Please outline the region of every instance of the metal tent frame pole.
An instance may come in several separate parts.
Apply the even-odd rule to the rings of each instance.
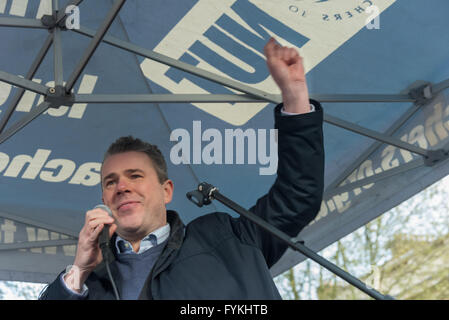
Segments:
[[[22,118],[9,127],[9,128],[0,134],[0,144],[7,140],[8,139],[24,127],[33,120],[43,113],[52,106],[49,102],[44,101],[36,107],[32,109],[28,115]]]
[[[7,83],[39,94],[46,95],[49,88],[45,86],[35,82],[20,77],[0,70],[0,81],[6,82]]]
[[[0,251],[15,250],[26,249],[37,248],[50,247],[70,245],[76,245],[78,241],[79,240],[73,239],[60,239],[56,240],[48,240],[36,241],[24,242],[8,244],[0,244]]]
[[[73,72],[69,76],[65,87],[63,83],[63,72],[62,31],[68,30],[63,26],[68,15],[64,12],[69,5],[80,5],[83,0],[71,0],[64,6],[64,10],[59,10],[58,0],[52,0],[54,14],[45,16],[40,20],[36,19],[1,17],[0,26],[7,27],[47,29],[51,32],[30,68],[25,79],[0,70],[0,80],[20,88],[9,107],[0,120],[0,145],[49,108],[57,108],[62,105],[71,106],[75,103],[148,103],[152,102],[167,103],[181,103],[204,102],[212,103],[229,102],[259,102],[282,103],[281,96],[263,91],[149,50],[106,34],[109,28],[126,0],[116,0],[96,33],[86,27],[72,30],[92,39]],[[429,101],[436,95],[449,87],[449,79],[436,84],[428,84],[404,94],[310,94],[311,98],[327,103],[386,102],[411,102],[415,105],[385,133],[380,133],[324,113],[324,122],[376,140],[370,148],[346,170],[329,185],[325,192],[326,196],[354,189],[423,165],[431,166],[447,158],[449,153],[443,149],[427,150],[405,142],[392,136],[422,105]],[[114,94],[73,94],[72,90],[87,64],[101,42],[114,46],[135,54],[164,64],[239,91],[241,94],[222,95],[218,94],[145,94],[140,95]],[[380,147],[381,143],[386,143],[419,155],[423,156],[401,168],[394,168],[377,175],[349,184],[341,186],[342,182],[361,164],[364,159]],[[44,101],[28,114],[5,130],[7,123],[26,90],[32,91],[44,96]],[[47,53],[51,45],[53,45],[54,70],[55,86],[51,88],[31,81]],[[0,250],[8,250],[15,246],[8,246]]]
[[[380,141],[376,141],[364,152],[360,155],[358,159],[356,160],[347,168],[332,182],[328,185],[327,190],[331,190],[335,188],[339,185],[355,170],[373,153],[380,147],[382,143]],[[420,105],[414,104],[398,119],[392,125],[385,133],[387,136],[391,136],[405,123],[420,109]]]
[[[40,50],[37,56],[25,77],[26,79],[31,81],[38,69],[53,42],[53,38],[51,34],[46,38],[43,46]],[[2,132],[11,116],[25,92],[25,88],[20,88],[14,97],[10,106],[5,112],[0,120],[0,133]]]
[[[54,79],[55,87],[59,87],[63,86],[63,58],[61,30],[60,26],[56,26],[53,30],[53,39],[54,59],[53,57],[54,65]],[[59,10],[58,0],[52,0],[52,6],[55,17]]]
[[[113,5],[108,14],[94,36],[88,47],[85,51],[82,57],[77,66],[73,72],[70,76],[65,87],[66,93],[70,93],[73,87],[84,69],[100,43],[111,25],[116,16],[125,2],[127,0],[116,0]]]
[[[343,185],[330,189],[326,189],[324,193],[323,198],[329,198],[335,195],[354,190],[355,188],[359,188],[394,176],[405,172],[411,170],[415,169],[424,165],[424,161],[422,157],[414,160],[399,167],[396,167],[375,175],[347,184]]]
[[[0,211],[0,218],[2,218],[15,221],[16,222],[24,224],[33,226],[39,228],[46,229],[46,230],[62,234],[69,237],[76,239],[78,239],[79,234],[68,229],[66,229],[62,227],[56,227],[45,222],[39,221],[29,218],[21,217],[8,212],[2,211]]]
[[[9,27],[30,28],[44,29],[48,29],[48,27],[43,24],[41,20],[35,19],[22,18],[8,17],[1,17],[0,20],[0,26]]]

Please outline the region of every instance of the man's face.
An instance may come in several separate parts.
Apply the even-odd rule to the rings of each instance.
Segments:
[[[157,174],[150,159],[145,153],[141,152],[130,151],[110,156],[104,161],[101,172],[102,180],[103,201],[111,210],[116,221],[118,234],[125,239],[130,241],[135,240],[139,240],[154,230],[166,224],[166,209],[165,205],[171,201],[173,192],[173,184],[170,179],[161,184],[158,179]]]

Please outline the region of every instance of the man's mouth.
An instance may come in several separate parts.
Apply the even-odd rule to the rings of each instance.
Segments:
[[[137,201],[126,201],[118,206],[117,210],[122,211],[131,209],[138,205],[140,203]]]

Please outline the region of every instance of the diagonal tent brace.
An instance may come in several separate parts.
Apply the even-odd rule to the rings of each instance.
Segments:
[[[347,184],[331,189],[328,187],[324,193],[323,198],[327,199],[335,195],[354,190],[354,189],[362,187],[394,176],[407,171],[424,166],[425,162],[423,158],[419,158],[399,167],[394,168],[372,176]]]
[[[262,91],[233,80],[217,75],[213,73],[188,64],[178,60],[171,58],[148,49],[143,48],[115,37],[111,36],[105,36],[103,42],[124,50],[180,70],[203,78],[250,95],[258,99],[257,101],[263,101],[275,103],[280,103],[282,100],[280,95],[272,94]],[[398,95],[390,94],[318,94],[310,96],[313,98],[323,102],[415,102],[415,99],[406,94],[400,94]],[[82,27],[79,29],[73,29],[74,32],[90,37],[96,34],[88,28]]]
[[[49,88],[45,86],[35,82],[20,77],[3,71],[0,71],[0,81],[6,82],[7,83],[27,90],[32,91],[39,94],[46,95],[47,91]]]
[[[53,39],[52,35],[48,35],[45,41],[43,46],[39,52],[37,56],[25,77],[26,79],[31,81],[37,71],[49,49],[52,43]],[[20,88],[16,95],[15,95],[11,104],[9,108],[5,112],[0,120],[0,133],[3,131],[6,125],[12,114],[15,110],[18,104],[25,92],[26,89]]]
[[[64,104],[68,106],[73,105],[73,96],[70,92],[87,64],[117,15],[126,0],[116,0],[99,29],[93,38],[80,61],[68,80],[67,85],[63,88],[63,74],[62,53],[61,30],[60,26],[54,23],[56,21],[61,21],[66,18],[66,13],[58,14],[58,0],[52,0],[53,16],[45,16],[40,20],[20,19],[10,18],[0,23],[3,25],[22,27],[30,25],[38,25],[43,28],[52,28],[52,41],[48,38],[27,75],[27,80],[0,70],[0,81],[2,81],[40,94],[45,96],[44,102],[35,108],[27,115],[3,132],[6,125],[17,105],[23,95],[24,91],[19,92],[14,99],[13,103],[0,123],[0,145],[49,108],[56,108]],[[54,67],[55,87],[51,88],[38,84],[30,80],[32,78],[46,54],[52,42],[54,47]],[[82,0],[72,0],[69,4],[76,5],[82,2]]]
[[[31,112],[26,116],[19,120],[6,130],[2,131],[0,135],[0,144],[2,143],[12,136],[33,120],[52,106],[51,102],[45,101],[38,106],[31,110]],[[55,88],[48,88],[32,81],[8,74],[0,70],[0,81],[3,81],[37,93],[44,94],[47,99],[48,93],[54,92]]]
[[[362,127],[357,125],[327,114],[324,115],[324,120],[334,125],[365,136],[397,147],[420,155],[426,157],[428,156],[428,150],[421,148],[398,139],[384,134],[379,133],[373,130]]]
[[[335,188],[339,185],[355,170],[372,154],[381,146],[382,142],[376,141],[364,152],[360,155],[358,159],[356,160],[349,166],[332,182],[328,185],[327,189],[331,190]],[[414,104],[397,120],[393,124],[385,133],[386,135],[391,136],[400,129],[402,125],[406,123],[421,107],[416,104]]]
[[[280,96],[267,93],[233,80],[217,75],[213,73],[163,55],[147,49],[142,48],[130,43],[111,36],[105,36],[103,41],[109,44],[133,53],[178,69],[239,91],[247,94],[264,101],[275,103],[279,103],[283,101]],[[427,150],[420,148],[397,139],[354,124],[332,116],[325,114],[324,121],[359,134],[387,143],[420,155],[426,157],[428,156]],[[371,101],[372,102],[411,102],[416,101],[409,95],[373,95],[343,95],[339,97],[338,95],[322,95],[322,98],[327,98],[329,102],[344,102],[352,96],[351,102]],[[73,31],[93,38],[94,32],[86,28],[81,28]],[[176,101],[179,102],[190,102],[188,101]]]
[[[105,36],[102,42],[104,42],[127,51],[141,56],[178,69],[214,82],[261,99],[264,101],[278,103],[282,102],[279,96],[273,95],[244,84],[215,74],[180,61],[130,43],[112,36]],[[91,30],[87,28],[82,27],[79,29],[74,29],[73,31],[89,37],[93,37],[95,33]]]
[[[397,120],[393,124],[384,134],[391,137],[404,124],[426,103],[438,94],[449,87],[449,79],[448,79],[437,84],[433,85],[429,83],[424,84],[410,90],[409,96],[412,97],[415,103]],[[336,194],[349,190],[348,185],[340,186],[349,176],[356,169],[372,154],[381,146],[381,141],[376,141],[361,155],[349,166],[332,182],[328,185],[325,191],[326,197],[330,197]],[[424,166],[432,166],[439,162],[448,158],[448,154],[447,150],[441,149],[436,150],[427,150],[427,154],[422,160]],[[410,164],[406,164],[404,168],[407,172],[407,166]],[[380,175],[376,175],[380,179],[382,179]]]
[[[51,107],[51,103],[44,101],[39,105],[31,110],[31,112],[26,116],[19,120],[6,130],[0,134],[0,144],[2,143],[12,136],[37,117],[43,113],[48,109]]]
[[[67,93],[70,93],[77,80],[81,74],[93,54],[105,35],[112,23],[114,19],[123,5],[126,0],[116,0],[114,3],[107,16],[97,31],[77,66],[67,81],[66,88],[65,88]]]
[[[432,86],[432,92],[433,94],[437,94],[448,88],[449,88],[449,79],[447,79],[443,81]]]
[[[436,84],[426,83],[415,88],[411,88],[409,95],[415,103],[397,120],[393,124],[384,134],[388,136],[391,136],[399,130],[422,106],[438,94],[449,87],[449,79]],[[349,176],[355,170],[372,154],[381,146],[381,141],[376,141],[364,152],[333,181],[328,185],[325,191],[326,197],[330,197],[336,194],[349,190],[348,185],[339,187]],[[422,159],[423,165],[432,166],[438,162],[447,158],[448,156],[447,150],[440,149],[438,150],[428,150],[426,156]],[[410,169],[406,169],[409,164],[405,164],[405,171]]]

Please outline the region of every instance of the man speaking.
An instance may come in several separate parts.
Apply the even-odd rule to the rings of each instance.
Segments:
[[[122,137],[113,143],[106,152],[101,169],[102,195],[103,204],[110,209],[112,216],[103,208],[97,208],[87,211],[84,225],[80,233],[74,264],[65,270],[40,294],[40,299],[115,299],[117,294],[123,299],[281,299],[268,268],[276,263],[287,249],[287,245],[243,217],[235,218],[225,213],[213,213],[199,217],[186,226],[182,222],[177,212],[166,209],[166,205],[172,200],[174,185],[168,177],[165,160],[157,147],[132,137]],[[268,69],[282,93],[283,103],[275,107],[275,127],[278,131],[278,167],[276,180],[266,196],[260,197],[250,211],[293,238],[316,216],[320,208],[323,190],[324,166],[323,136],[322,131],[323,113],[319,103],[309,99],[302,59],[295,49],[280,46],[273,38],[264,46]],[[99,242],[100,235],[105,226],[109,226],[109,245],[112,250],[111,259],[104,261]]]

